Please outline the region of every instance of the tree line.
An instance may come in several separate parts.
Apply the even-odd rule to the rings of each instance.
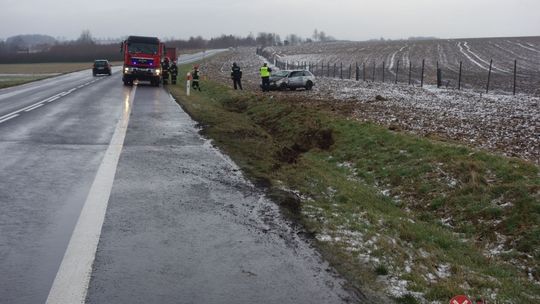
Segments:
[[[84,30],[77,39],[69,41],[59,41],[49,36],[43,35],[20,35],[11,37],[4,41],[0,39],[0,63],[27,63],[50,62],[88,62],[98,59],[107,59],[111,61],[121,61],[120,43],[124,38],[118,39],[116,43],[103,43],[93,37],[89,30]],[[180,50],[185,49],[210,49],[236,47],[257,46],[261,47],[272,46],[296,45],[318,41],[329,41],[335,39],[321,31],[315,30],[311,38],[304,38],[295,34],[289,34],[283,40],[279,34],[262,32],[256,35],[250,34],[244,37],[232,35],[223,35],[209,39],[198,36],[187,39],[166,39],[165,44],[169,47],[176,47]]]

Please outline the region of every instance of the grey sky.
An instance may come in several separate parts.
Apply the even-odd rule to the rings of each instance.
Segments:
[[[276,32],[283,37],[291,32],[306,37],[310,36],[316,28],[340,39],[359,40],[382,37],[394,39],[412,36],[435,36],[443,38],[508,36],[540,36],[540,0],[327,0],[159,0],[155,1],[97,0],[88,1],[66,0],[0,0],[0,39],[19,34],[46,34],[56,37],[77,38],[83,29],[89,29],[93,36],[103,38],[109,37],[113,38],[132,34],[182,38],[200,35],[207,38],[224,34],[244,35],[261,32]]]

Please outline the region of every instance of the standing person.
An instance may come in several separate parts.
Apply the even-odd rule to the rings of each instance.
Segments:
[[[197,88],[200,92],[201,90],[199,82],[201,74],[200,75],[199,66],[197,65],[195,65],[192,72],[191,71],[192,79],[192,86],[193,90],[197,90]]]
[[[178,69],[177,65],[175,61],[172,61],[172,63],[169,69],[171,77],[171,82],[172,84],[176,84],[177,82]]]
[[[163,61],[161,67],[162,65],[162,74],[163,84],[168,84],[169,72],[170,65],[169,63],[169,59],[166,57]]]
[[[234,62],[232,66],[231,73],[231,78],[233,81],[234,88],[236,91],[238,86],[240,90],[243,90],[241,82],[242,72],[241,68],[238,66],[236,62]]]
[[[263,92],[271,91],[270,90],[270,73],[273,71],[267,65],[267,63],[264,63],[262,67],[260,69],[260,74],[262,82],[262,88]]]

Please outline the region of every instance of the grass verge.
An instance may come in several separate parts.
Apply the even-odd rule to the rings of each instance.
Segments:
[[[79,62],[75,63],[48,63],[14,64],[0,64],[0,89],[3,88],[14,86],[47,78],[56,76],[58,75],[92,68],[92,62]],[[121,62],[112,62],[113,65],[121,65]]]
[[[303,224],[326,259],[352,283],[361,290],[366,288],[383,291],[392,296],[400,303],[412,303],[425,300],[446,302],[454,295],[461,294],[497,300],[503,303],[538,303],[540,299],[540,275],[540,175],[538,166],[520,160],[501,157],[461,146],[426,139],[391,131],[372,124],[352,121],[321,107],[313,107],[290,100],[276,100],[267,96],[235,91],[216,83],[204,81],[202,85],[203,92],[193,92],[191,97],[185,96],[183,86],[168,86],[171,92],[187,112],[203,126],[203,133],[230,156],[256,184],[266,187],[270,196],[283,206],[286,213]],[[183,66],[179,75],[184,75],[188,67]]]
[[[23,84],[47,78],[52,76],[0,76],[0,89]]]

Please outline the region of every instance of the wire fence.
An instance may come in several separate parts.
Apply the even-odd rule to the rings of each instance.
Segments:
[[[495,90],[514,94],[523,93],[540,96],[540,72],[520,67],[518,59],[512,61],[513,70],[503,70],[495,66],[495,62],[491,59],[489,68],[482,72],[461,61],[453,65],[448,64],[444,65],[438,62],[428,65],[425,59],[418,62],[408,61],[404,63],[399,60],[390,63],[383,61],[364,61],[360,60],[353,62],[331,61],[322,61],[316,62],[300,61],[290,62],[281,60],[273,54],[258,47],[257,54],[263,57],[280,69],[305,69],[311,71],[315,76],[369,82],[378,82],[413,85],[422,87],[426,85],[436,85],[440,88],[457,89],[455,90],[467,89],[487,93]]]

